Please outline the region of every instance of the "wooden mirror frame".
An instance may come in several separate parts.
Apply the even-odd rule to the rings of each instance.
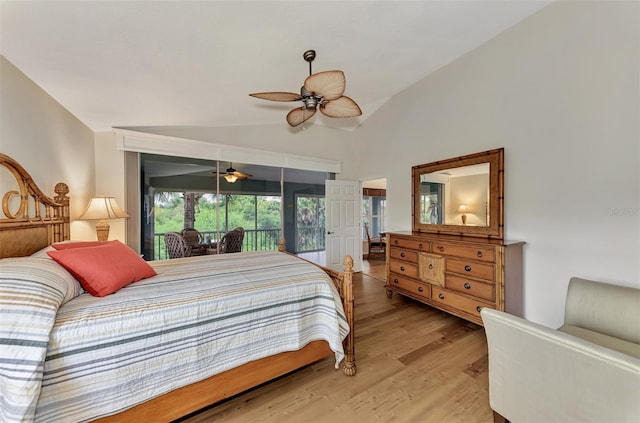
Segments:
[[[501,148],[468,155],[419,165],[412,166],[412,220],[413,224],[412,228],[414,232],[436,233],[497,239],[503,240],[504,216],[504,149]],[[459,167],[489,163],[489,226],[473,226],[446,224],[429,224],[420,222],[420,175]]]

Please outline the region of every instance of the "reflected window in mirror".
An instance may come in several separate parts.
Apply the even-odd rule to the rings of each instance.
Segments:
[[[430,182],[425,179],[420,185],[420,221],[426,224],[442,224],[444,196],[444,183],[434,182]]]

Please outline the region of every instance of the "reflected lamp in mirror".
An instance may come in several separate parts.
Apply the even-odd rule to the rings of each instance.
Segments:
[[[461,213],[461,220],[463,225],[466,225],[467,218],[466,214],[471,212],[470,211],[469,206],[465,204],[460,204],[457,211],[459,213]]]
[[[110,227],[106,220],[122,218],[127,218],[130,216],[119,207],[114,197],[93,197],[84,212],[79,216],[78,220],[99,220],[99,222],[96,226],[97,239],[100,241],[107,241],[109,233]]]

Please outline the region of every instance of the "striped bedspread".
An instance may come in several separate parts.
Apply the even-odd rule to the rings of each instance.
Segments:
[[[11,404],[1,404],[10,411],[2,416],[7,421],[69,422],[86,421],[118,412],[179,387],[193,383],[250,361],[287,351],[297,350],[314,340],[326,340],[335,353],[336,365],[343,359],[342,342],[349,330],[338,294],[330,279],[318,268],[297,258],[278,252],[260,252],[196,257],[151,263],[158,275],[132,284],[102,299],[83,294],[61,305],[54,317],[37,307],[31,310],[27,300],[21,313],[29,321],[29,312],[36,313],[40,320],[33,330],[40,341],[47,323],[51,326],[44,363],[34,358],[22,362],[19,347],[0,354],[0,365],[12,360],[14,368],[18,362],[27,377],[1,381],[16,385],[22,378],[27,386],[38,378],[38,368],[42,369],[41,390],[24,390],[37,398],[35,409],[27,410],[22,417]],[[20,337],[29,338],[29,333],[22,328]],[[16,320],[14,307],[11,318]]]

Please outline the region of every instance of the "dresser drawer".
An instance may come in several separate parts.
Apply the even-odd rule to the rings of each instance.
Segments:
[[[393,247],[400,247],[405,248],[422,251],[429,251],[430,243],[427,241],[412,240],[402,239],[391,237],[390,244]]]
[[[429,299],[431,295],[431,286],[399,275],[390,274],[388,282],[389,286],[399,288],[425,298],[425,299]]]
[[[475,262],[468,260],[455,259],[447,256],[446,263],[446,271],[456,273],[463,275],[482,279],[490,281],[495,281],[495,266],[492,264]]]
[[[399,248],[390,248],[390,257],[393,259],[403,260],[415,263],[418,263],[418,252]]]
[[[444,304],[468,313],[480,318],[480,310],[485,307],[488,307],[494,309],[495,305],[454,293],[434,286],[432,289],[432,300],[438,303]]]
[[[444,256],[421,252],[419,255],[419,276],[420,280],[442,286],[444,286],[445,269],[444,260],[445,260]]]
[[[402,261],[394,259],[390,259],[389,268],[390,272],[392,272],[409,277],[417,279],[419,277],[418,266],[417,264]]]
[[[445,288],[460,292],[490,301],[495,301],[495,284],[485,283],[450,274],[445,276]]]
[[[467,258],[475,260],[490,262],[495,262],[495,248],[483,246],[464,246],[453,244],[434,242],[432,246],[432,252],[463,258]]]

